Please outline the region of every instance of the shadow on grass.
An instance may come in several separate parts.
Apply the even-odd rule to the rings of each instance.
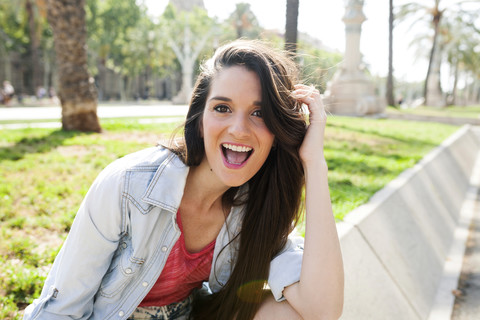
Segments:
[[[376,165],[372,166],[364,162],[360,161],[351,160],[344,157],[335,157],[327,160],[329,171],[333,171],[338,168],[342,171],[347,172],[350,174],[375,175],[383,175],[397,173],[381,165]]]
[[[65,140],[80,135],[91,134],[78,131],[72,131],[56,130],[46,135],[38,137],[25,137],[16,142],[13,146],[0,147],[0,163],[7,160],[16,161],[23,159],[26,154],[45,153],[62,145]]]
[[[360,186],[353,184],[350,180],[346,179],[336,180],[332,178],[329,182],[329,186],[331,190],[332,194],[332,202],[340,201],[355,201],[359,198],[364,198],[367,200],[383,187],[379,185],[364,185]]]

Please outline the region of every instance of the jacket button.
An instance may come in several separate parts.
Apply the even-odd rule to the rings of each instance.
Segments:
[[[132,273],[132,269],[131,268],[127,268],[125,271],[125,273],[130,274]]]
[[[142,286],[147,287],[148,286],[148,282],[144,282],[143,281]]]
[[[122,248],[124,249],[128,246],[127,245],[124,241],[122,244]]]
[[[117,314],[121,317],[124,316],[124,312],[122,311],[121,311]]]
[[[164,246],[161,248],[162,252],[166,252],[168,248],[166,247],[168,246]]]

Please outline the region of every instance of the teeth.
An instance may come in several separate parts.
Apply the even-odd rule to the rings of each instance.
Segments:
[[[237,152],[248,152],[252,150],[252,148],[244,146],[240,146],[229,144],[222,144],[223,147],[234,151]]]

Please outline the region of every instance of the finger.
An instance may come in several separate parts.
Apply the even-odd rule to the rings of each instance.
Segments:
[[[309,109],[324,109],[323,100],[322,102],[321,96],[318,91],[312,93],[301,90],[295,90],[291,95],[292,97],[300,102],[308,105]]]
[[[313,86],[309,86],[302,84],[294,84],[295,90],[291,92],[291,96],[297,100],[302,103],[307,104],[309,111],[314,111],[311,109],[324,109],[324,107],[319,90],[318,90]]]
[[[316,88],[312,85],[300,84],[295,84],[294,86],[296,89],[301,88]]]
[[[312,86],[300,85],[295,85],[295,89],[291,94],[294,98],[299,99],[309,96],[315,95],[319,95],[319,91]]]
[[[295,92],[292,96],[307,107],[306,113],[309,113],[310,123],[318,122],[321,123],[325,123],[327,120],[327,116],[323,102],[320,95],[317,89],[317,92],[309,93],[301,89],[293,91]]]

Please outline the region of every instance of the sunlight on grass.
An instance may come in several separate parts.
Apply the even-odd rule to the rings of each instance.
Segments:
[[[158,141],[168,141],[179,123],[166,123],[140,124],[135,120],[116,120],[102,121],[103,134],[91,134],[76,132],[66,132],[55,129],[32,129],[4,130],[0,138],[0,261],[0,319],[20,319],[22,309],[39,293],[48,269],[67,234],[79,205],[91,184],[100,171],[112,161],[137,150],[156,145]],[[407,168],[411,167],[458,128],[442,124],[341,117],[332,116],[329,120],[326,137],[325,153],[329,169],[329,180],[335,217],[340,220],[351,210],[367,201],[377,191]]]
[[[411,167],[416,163],[426,154],[457,129],[457,127],[431,123],[423,123],[387,120],[362,119],[342,117],[333,117],[330,121],[326,137],[325,154],[329,168],[329,179],[334,212],[337,219],[341,219],[350,211],[359,205],[365,202],[377,191],[407,168]]]

